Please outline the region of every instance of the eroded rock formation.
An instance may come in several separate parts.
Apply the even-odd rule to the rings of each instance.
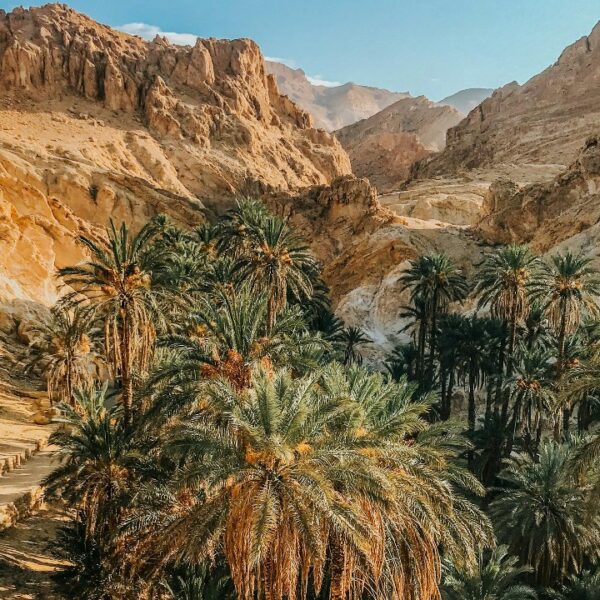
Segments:
[[[578,247],[591,254],[597,254],[597,243],[600,236],[600,136],[592,136],[587,140],[576,161],[567,169],[549,182],[520,186],[509,179],[499,179],[490,186],[484,205],[485,216],[479,225],[479,231],[488,240],[504,243],[529,243],[537,250],[545,252],[562,243]]]
[[[110,218],[127,221],[134,228],[161,211],[182,223],[197,224],[209,213],[225,210],[234,196],[255,189],[288,192],[310,185],[323,184],[351,171],[348,157],[334,137],[313,128],[311,117],[278,91],[274,78],[266,74],[260,48],[251,40],[200,40],[192,47],[175,46],[158,37],[152,43],[105,27],[59,3],[0,14],[0,298],[9,312],[20,302],[53,303],[58,293],[54,276],[57,267],[78,261],[84,255],[75,240],[80,233],[97,237]]]

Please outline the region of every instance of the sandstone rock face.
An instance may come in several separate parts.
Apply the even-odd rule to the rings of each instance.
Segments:
[[[367,177],[379,190],[384,192],[396,189],[407,179],[412,163],[444,148],[447,130],[461,121],[463,115],[453,108],[436,104],[422,96],[417,98],[408,98],[402,99],[369,118],[340,129],[334,133],[349,154],[354,173],[360,177]]]
[[[329,131],[336,130],[350,124],[369,117],[380,111],[400,99],[410,97],[407,92],[393,92],[383,89],[349,83],[332,87],[314,84],[309,81],[305,73],[300,69],[293,69],[278,62],[266,61],[266,70],[275,77],[279,89],[301,107],[313,116],[316,126]]]
[[[407,341],[408,334],[401,331],[407,322],[401,315],[409,300],[408,293],[400,284],[400,276],[409,265],[408,261],[424,253],[446,251],[468,273],[472,273],[475,265],[480,262],[485,245],[466,229],[448,222],[400,216],[385,196],[380,199],[368,180],[346,176],[334,180],[330,186],[317,186],[307,189],[300,195],[274,195],[269,198],[269,204],[276,213],[286,216],[311,243],[312,250],[324,266],[324,277],[331,289],[335,311],[347,324],[361,327],[375,343],[370,347],[371,360],[381,360],[398,342]],[[474,211],[477,216],[482,201],[483,191]]]
[[[160,37],[150,43],[100,25],[63,5],[54,4],[28,10],[17,9],[10,13],[0,13],[0,82],[4,93],[17,93],[38,101],[60,100],[70,95],[89,100],[130,120],[139,119],[155,138],[169,138],[178,146],[187,145],[193,158],[189,166],[194,168],[195,186],[191,180],[183,183],[193,195],[200,196],[204,193],[232,193],[241,188],[248,177],[263,180],[266,184],[283,189],[327,182],[349,170],[348,159],[332,137],[312,131],[310,117],[279,93],[273,79],[265,73],[264,63],[258,46],[250,40],[198,40],[194,47],[173,46]],[[202,177],[214,180],[207,186]]]
[[[76,238],[81,234],[97,238],[110,218],[127,221],[135,229],[156,213],[166,213],[179,222],[192,225],[202,222],[211,211],[218,212],[228,207],[233,197],[253,189],[287,192],[309,185],[324,184],[351,171],[348,157],[334,137],[312,128],[311,117],[278,91],[274,78],[266,74],[260,50],[252,40],[198,40],[194,47],[173,46],[160,37],[151,42],[106,28],[61,4],[54,4],[28,10],[0,11],[0,302],[4,307],[3,327],[11,329],[32,303],[52,304],[59,293],[54,275],[57,268],[80,261],[84,253]]]
[[[465,169],[494,165],[502,162],[551,163],[567,166],[574,160],[579,149],[592,131],[600,126],[600,22],[588,36],[584,37],[565,49],[556,63],[521,86],[514,82],[495,91],[491,97],[484,101],[459,124],[448,131],[446,150],[437,156],[423,161],[414,169],[414,176],[421,177],[452,173]]]
[[[597,254],[597,243],[600,236],[600,150],[600,136],[592,136],[587,141],[575,162],[550,182],[520,186],[509,180],[504,179],[496,181],[490,186],[485,202],[485,215],[479,226],[479,232],[485,238],[494,242],[508,243],[512,242],[529,243],[538,251],[546,252],[562,244],[577,248],[591,254]]]

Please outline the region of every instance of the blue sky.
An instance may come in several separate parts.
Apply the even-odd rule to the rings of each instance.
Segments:
[[[555,61],[564,47],[589,32],[600,18],[600,0],[295,0],[120,0],[72,0],[69,5],[112,27],[140,22],[166,32],[190,33],[204,37],[250,37],[258,42],[266,56],[279,58],[304,69],[310,76],[333,82],[349,81],[424,95],[436,100],[466,87],[497,87],[515,79],[521,83]],[[0,6],[9,9],[18,4],[0,0]]]

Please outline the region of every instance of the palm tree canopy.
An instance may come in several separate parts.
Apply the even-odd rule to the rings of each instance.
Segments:
[[[557,254],[552,257],[548,275],[550,279],[550,289],[546,303],[546,309],[550,324],[557,333],[563,328],[564,334],[568,335],[576,331],[581,322],[583,313],[598,316],[598,306],[594,298],[600,295],[600,280],[597,269],[591,267],[592,259],[579,254],[575,254],[568,250],[563,254]]]
[[[532,571],[527,567],[517,567],[518,559],[508,554],[508,548],[504,546],[499,546],[491,551],[481,554],[475,568],[471,570],[457,568],[452,564],[445,576],[442,596],[444,600],[537,600],[538,596],[532,588],[519,582],[522,575]]]
[[[436,302],[435,310],[444,309],[452,302],[460,301],[466,298],[469,288],[465,277],[446,254],[434,254],[423,256],[410,262],[408,270],[403,273],[400,279],[404,286],[411,290],[411,301],[418,297],[424,299],[426,303]]]
[[[198,561],[210,556],[219,547],[223,547],[239,597],[249,599],[268,588],[273,598],[296,598],[298,586],[305,591],[310,572],[317,590],[323,578],[325,565],[333,559],[332,584],[348,591],[368,585],[387,589],[385,597],[412,600],[437,593],[439,566],[438,544],[465,560],[474,559],[473,549],[490,533],[486,518],[456,491],[464,486],[481,493],[479,485],[450,460],[458,440],[447,431],[429,432],[420,415],[426,405],[414,403],[407,383],[387,384],[382,376],[352,368],[346,377],[343,367],[333,364],[322,373],[293,380],[286,370],[272,375],[256,371],[250,388],[240,391],[224,380],[213,381],[205,390],[199,411],[174,427],[164,451],[183,465],[169,498],[187,498],[185,506],[173,499],[151,517],[147,515],[130,524],[132,532],[144,531],[148,552],[165,551],[181,560]],[[347,566],[352,565],[352,578],[348,578]]]
[[[488,255],[484,261],[478,275],[478,282],[475,290],[479,297],[479,307],[489,306],[492,316],[509,322],[514,316],[520,323],[528,316],[530,296],[534,295],[544,286],[545,280],[540,260],[525,246],[511,245],[502,248]]]
[[[547,585],[560,579],[572,570],[576,572],[580,569],[586,557],[598,557],[600,550],[600,520],[597,513],[589,516],[589,494],[593,489],[597,472],[592,478],[576,476],[572,463],[577,446],[547,442],[541,446],[537,460],[528,455],[520,454],[508,460],[500,476],[506,487],[490,506],[490,513],[498,528],[499,536],[527,564],[533,565],[537,582]]]
[[[62,304],[58,304],[52,310],[48,321],[40,323],[35,329],[37,336],[30,349],[30,359],[26,367],[27,372],[39,365],[46,377],[49,397],[62,402],[71,402],[73,393],[76,388],[83,388],[91,385],[99,357],[93,350],[94,337],[98,333],[93,324],[93,312],[81,307],[68,308]]]

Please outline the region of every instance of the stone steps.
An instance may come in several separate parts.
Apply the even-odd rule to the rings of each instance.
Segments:
[[[22,450],[16,452],[12,451],[4,451],[0,448],[0,479],[15,469],[23,465],[37,453],[43,450],[48,445],[48,436],[37,439],[36,444],[20,449]],[[0,487],[2,484],[1,479],[0,481]]]
[[[2,475],[0,479],[0,532],[13,526],[19,521],[35,512],[43,504],[43,493],[41,482],[53,470],[52,457],[55,449],[47,446],[48,439],[41,438],[34,446],[26,448],[19,452],[6,455],[0,454],[0,466]]]

